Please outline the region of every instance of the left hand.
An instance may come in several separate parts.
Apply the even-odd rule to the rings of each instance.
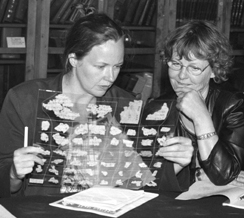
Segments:
[[[188,165],[191,161],[194,149],[192,145],[192,141],[188,138],[184,137],[174,137],[166,140],[165,145],[158,150],[157,155],[161,156],[168,160],[178,164],[182,167],[184,167]]]

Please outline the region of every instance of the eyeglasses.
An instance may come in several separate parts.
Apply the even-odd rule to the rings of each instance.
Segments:
[[[170,69],[177,71],[179,71],[184,67],[186,67],[187,72],[188,72],[193,75],[197,76],[204,72],[207,68],[209,65],[209,64],[203,69],[201,69],[197,67],[189,65],[190,66],[185,66],[178,62],[174,61],[168,61],[167,63]]]

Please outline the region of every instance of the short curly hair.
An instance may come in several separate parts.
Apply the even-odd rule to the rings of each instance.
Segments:
[[[174,51],[176,51],[180,58],[184,57],[186,60],[190,60],[190,52],[197,58],[203,60],[207,60],[212,68],[215,75],[215,82],[219,83],[227,80],[230,69],[233,63],[232,50],[231,46],[228,39],[221,33],[218,30],[213,24],[205,21],[190,21],[184,25],[177,28],[169,34],[166,38],[163,49],[163,54],[166,61],[171,59]]]

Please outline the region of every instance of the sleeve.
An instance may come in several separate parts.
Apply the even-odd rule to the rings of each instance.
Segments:
[[[18,96],[18,92],[11,89],[5,98],[3,106],[1,111],[0,118],[0,178],[0,197],[11,197],[10,188],[10,169],[13,162],[13,152],[17,149],[23,147],[24,135],[24,126],[27,125],[30,127],[29,136],[29,141],[32,134],[33,125],[30,125],[30,117],[32,113],[31,107],[27,106],[29,102],[29,96],[23,95],[22,99]]]
[[[185,168],[180,171],[178,175],[175,175],[173,164],[172,162],[165,160],[163,163],[163,165],[161,173],[162,173],[161,176],[160,191],[169,191],[180,192],[187,191],[190,185],[190,181],[189,179],[190,175],[190,171],[188,167]]]
[[[237,93],[239,94],[221,96],[216,102],[215,106],[215,110],[212,116],[215,127],[219,137],[218,141],[211,152],[208,159],[204,161],[199,161],[202,167],[209,178],[215,185],[226,185],[237,177],[241,170],[244,170],[244,97],[243,93]]]

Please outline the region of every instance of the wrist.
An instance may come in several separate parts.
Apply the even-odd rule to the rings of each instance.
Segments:
[[[10,169],[10,179],[13,180],[22,180],[22,179],[18,177],[14,166],[12,165]]]
[[[204,140],[212,137],[218,134],[214,131],[212,132],[210,132],[203,134],[195,136],[197,137],[197,140]]]

